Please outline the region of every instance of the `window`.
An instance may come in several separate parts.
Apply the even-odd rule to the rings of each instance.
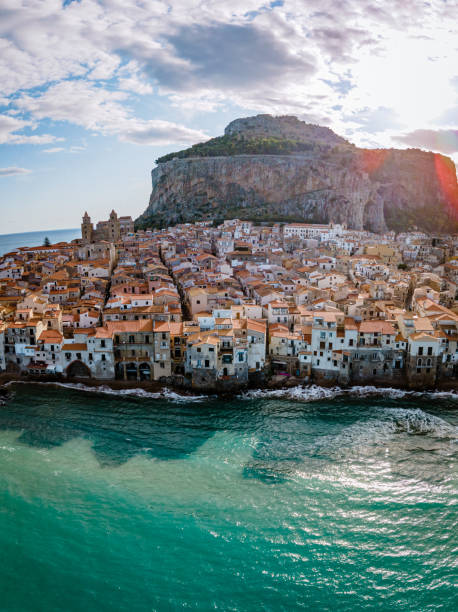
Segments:
[[[76,353],[76,358],[77,360],[81,360],[81,357],[82,359],[81,353]]]
[[[135,339],[133,335],[130,335],[129,338],[129,343],[134,343],[135,341]]]
[[[206,367],[208,368],[210,364],[209,360],[207,358],[205,361],[205,367]]]
[[[197,347],[196,351],[199,352],[201,352],[201,348],[199,347]]]
[[[349,338],[349,346],[353,346],[354,342],[355,341],[351,338],[350,340]]]
[[[165,366],[164,362],[160,362],[160,368],[163,369],[165,368]]]
[[[418,350],[418,355],[423,355],[423,348],[421,345]]]
[[[71,358],[71,353],[65,353],[65,356],[67,360],[70,360]]]
[[[93,361],[93,354],[91,353],[89,353],[89,361]]]
[[[145,343],[148,344],[150,343],[150,339],[149,335],[146,335],[145,338]]]
[[[432,347],[428,347],[427,352],[428,355],[432,355]]]
[[[101,357],[102,362],[105,362],[106,360],[106,355],[104,354],[102,354]]]
[[[106,343],[105,339],[102,339],[101,342],[101,344],[100,344],[102,348],[105,348],[106,344]]]
[[[373,369],[373,375],[375,376],[377,374],[377,370],[375,369]]]
[[[162,333],[162,340],[166,340],[166,333]]]

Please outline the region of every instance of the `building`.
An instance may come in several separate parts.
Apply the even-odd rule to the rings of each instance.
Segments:
[[[98,221],[95,229],[87,212],[84,214],[81,225],[82,239],[85,244],[103,241],[116,242],[122,237],[134,232],[134,224],[132,219],[129,215],[118,218],[116,211],[112,210],[108,221]]]

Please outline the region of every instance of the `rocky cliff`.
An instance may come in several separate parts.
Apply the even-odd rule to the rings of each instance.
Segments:
[[[357,148],[327,128],[307,124],[294,117],[272,117],[266,114],[234,121],[227,126],[224,136],[160,158],[152,173],[152,192],[146,212],[136,221],[139,227],[170,225],[176,223],[237,217],[262,221],[298,221],[346,223],[348,227],[379,232],[389,229],[402,230],[416,227],[432,231],[448,231],[458,225],[458,190],[455,165],[448,157],[414,149],[404,150],[367,150]]]

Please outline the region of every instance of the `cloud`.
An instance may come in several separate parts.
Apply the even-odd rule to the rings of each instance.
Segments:
[[[436,151],[446,154],[458,153],[458,129],[442,129],[438,130],[426,129],[420,129],[404,134],[396,136],[393,138],[399,142],[413,147]]]
[[[45,149],[42,151],[43,153],[52,154],[60,152],[65,150],[64,148],[60,147],[55,147],[53,148]]]
[[[187,128],[170,122],[157,120],[149,121],[136,121],[129,125],[125,126],[120,135],[121,140],[137,144],[150,145],[165,145],[173,143],[193,143],[208,139],[208,135],[201,131]]]
[[[172,122],[157,120],[144,120],[136,118],[127,104],[128,93],[108,90],[93,83],[81,80],[70,80],[53,85],[39,95],[24,95],[16,100],[17,107],[40,119],[50,118],[56,121],[70,122],[95,132],[117,136],[122,141],[145,145],[160,145],[193,142],[197,139],[206,139],[207,135],[203,131],[190,129]],[[72,147],[71,153],[82,148]]]
[[[159,66],[150,64],[148,68],[161,84],[176,90],[199,87],[222,88],[226,87],[238,89],[255,88],[260,85],[277,84],[287,81],[293,75],[300,75],[303,80],[315,72],[316,64],[313,56],[302,50],[292,51],[291,45],[268,29],[258,27],[251,23],[242,25],[219,23],[220,24],[183,26],[175,33],[168,36],[167,40],[173,47],[174,53],[183,62],[175,65],[169,63]]]
[[[320,121],[338,130],[351,129],[381,135],[395,129],[398,133],[454,125],[450,115],[456,94],[452,80],[456,73],[456,31],[458,4],[437,0],[421,3],[402,0],[387,0],[383,3],[354,0],[286,0],[270,2],[263,0],[233,0],[228,4],[217,0],[174,0],[173,4],[165,0],[85,0],[81,2],[4,0],[0,12],[0,60],[1,104],[8,107],[8,120],[18,123],[0,126],[0,142],[11,144],[43,144],[57,141],[53,135],[37,133],[42,121],[69,122],[95,133],[116,135],[123,141],[148,144],[186,142],[203,132],[174,122],[177,112],[187,116],[230,109],[297,115],[304,120]],[[154,110],[161,108],[161,119],[169,119],[169,139]],[[444,116],[450,118],[434,125],[432,118]]]
[[[393,110],[385,107],[380,107],[372,109],[368,108],[362,109],[357,112],[345,117],[346,121],[357,124],[356,131],[377,133],[385,131],[389,129],[399,129],[401,126],[398,118]]]
[[[0,144],[33,144],[37,145],[50,143],[61,139],[49,134],[33,135],[27,135],[23,133],[17,134],[27,128],[36,129],[36,125],[34,122],[25,120],[4,114],[0,116]]]
[[[0,176],[9,176],[22,175],[27,174],[31,172],[31,170],[19,167],[3,167],[5,168],[0,168]]]

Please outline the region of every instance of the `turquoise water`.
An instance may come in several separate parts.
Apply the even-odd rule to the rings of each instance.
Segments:
[[[458,401],[449,399],[415,398],[401,400],[347,397],[306,403],[284,399],[218,400],[183,402],[98,394],[46,386],[17,385],[13,399],[0,409],[0,609],[10,611],[133,611],[193,609],[200,610],[455,610],[458,603],[456,585],[458,539],[456,530]]]
[[[63,241],[67,242],[77,238],[81,237],[81,229],[64,229],[62,230],[52,230],[10,234],[0,234],[0,256],[13,250],[20,247],[33,247],[43,245],[45,238],[48,237],[51,243],[55,243]]]

